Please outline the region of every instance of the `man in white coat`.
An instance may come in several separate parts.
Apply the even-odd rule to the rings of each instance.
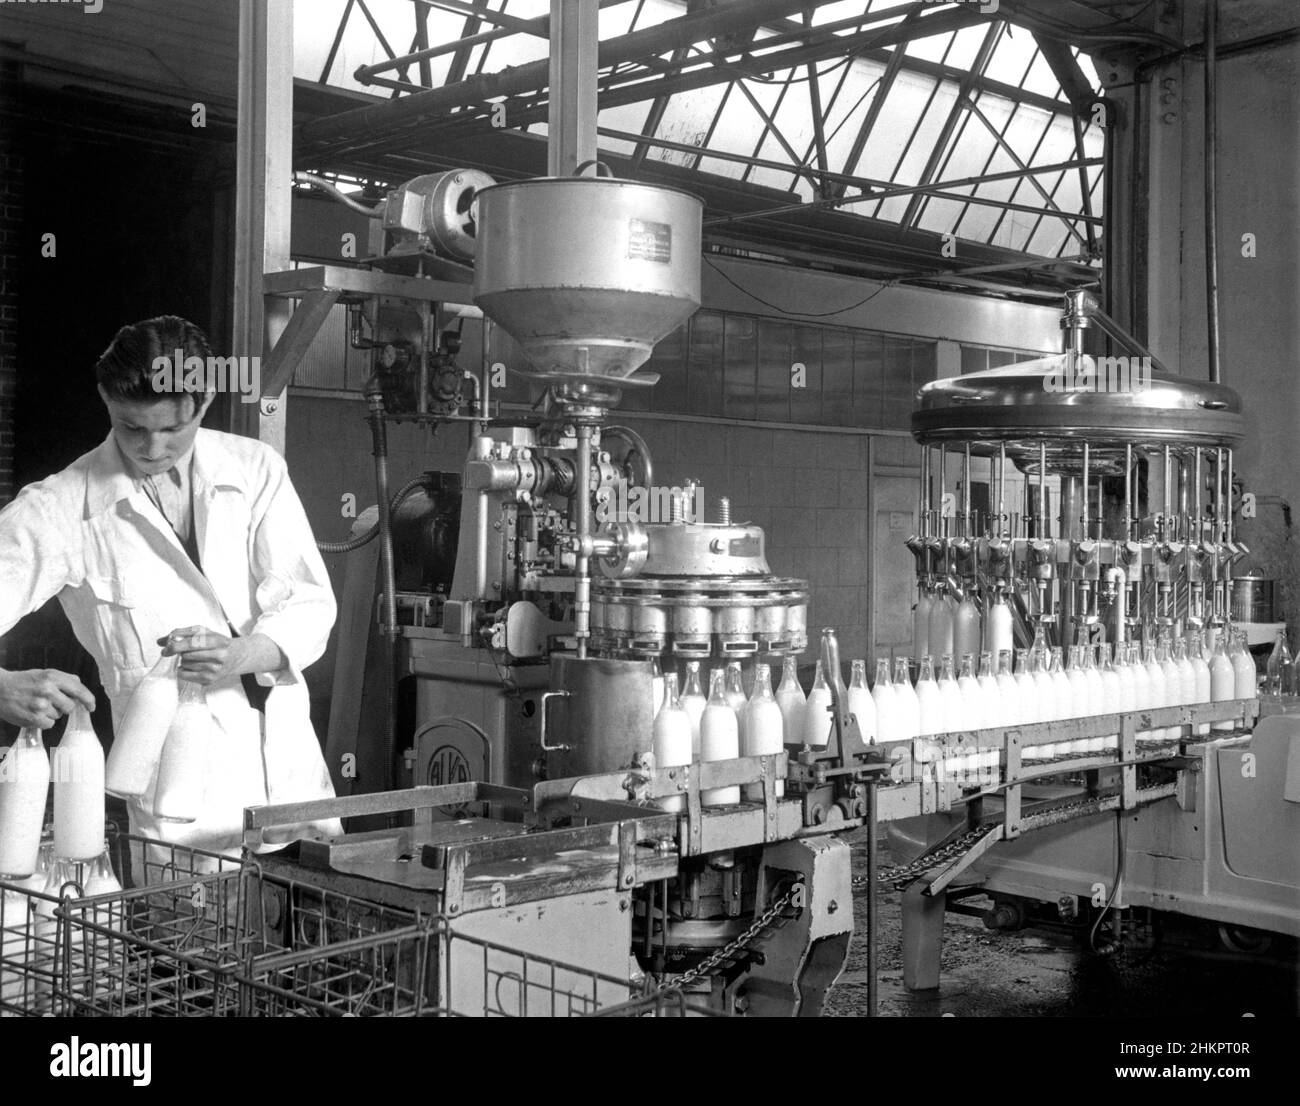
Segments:
[[[162,822],[152,814],[152,789],[128,804],[132,831],[144,836],[224,852],[239,849],[243,807],[332,797],[334,793],[312,723],[302,671],[322,654],[336,611],[333,592],[305,514],[280,457],[260,441],[199,428],[214,393],[161,393],[155,389],[153,364],[177,351],[209,360],[207,343],[198,327],[174,316],[161,316],[120,330],[95,367],[100,393],[113,428],[104,442],[62,471],[24,489],[0,514],[0,636],[24,616],[57,595],[80,642],[94,658],[119,725],[132,691],[164,652],[179,655],[179,677],[204,686],[214,723],[202,815],[193,823]],[[48,728],[77,703],[93,708],[94,699],[76,676],[52,670],[0,672],[0,718],[15,724]],[[285,828],[267,840],[340,832],[337,820]]]

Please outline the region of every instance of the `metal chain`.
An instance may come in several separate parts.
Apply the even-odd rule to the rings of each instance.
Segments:
[[[944,863],[958,858],[978,843],[991,829],[991,825],[983,825],[972,829],[945,845],[923,854],[907,864],[894,866],[882,870],[877,873],[877,883],[898,889]],[[1096,799],[1084,799],[1046,809],[1035,813],[1050,813],[1055,815],[1089,808],[1096,805]],[[866,876],[857,876],[852,879],[853,887],[864,887],[868,882]],[[1032,813],[1021,820],[1026,821],[1032,818]]]
[[[779,921],[784,920],[784,912],[802,888],[802,883],[796,883],[786,893],[776,900],[744,931],[729,943],[711,954],[694,967],[668,981],[661,983],[651,994],[671,989],[683,988],[700,979],[717,973],[724,963],[734,959],[754,941]]]

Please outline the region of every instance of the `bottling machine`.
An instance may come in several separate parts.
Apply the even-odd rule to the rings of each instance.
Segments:
[[[1203,741],[1194,729],[1214,722],[1240,735],[1256,717],[1250,698],[869,744],[847,707],[834,631],[821,631],[817,646],[833,690],[828,746],[669,767],[654,764],[651,738],[656,664],[739,660],[745,668],[807,649],[807,583],[771,574],[762,529],[732,519],[724,500],[699,511],[697,487],[656,488],[650,444],[610,419],[624,389],[653,385],[643,366],[654,344],[699,306],[700,201],[684,193],[596,175],[494,184],[460,179],[474,189],[473,290],[446,263],[411,251],[445,237],[420,225],[460,209],[453,203],[407,206],[403,235],[376,237],[379,264],[361,270],[300,270],[267,278],[272,294],[294,296],[307,323],[327,299],[350,304],[368,320],[376,369],[367,393],[376,443],[378,507],[360,518],[352,548],[378,533],[380,556],[348,559],[328,749],[339,799],[246,811],[246,843],[255,848],[275,826],[327,817],[350,819],[344,837],[259,858],[269,870],[300,871],[349,895],[437,917],[467,938],[542,962],[548,984],[506,965],[450,983],[475,1001],[507,987],[512,1012],[578,1012],[672,990],[713,1013],[817,1014],[849,951],[855,890],[866,895],[869,1002],[874,1003],[875,893],[881,882],[904,889],[906,982],[935,987],[944,904],[979,885],[1006,907],[1101,879],[1114,810],[1162,846],[1187,816],[1180,879],[1209,869],[1223,764],[1244,743],[1263,767],[1277,759],[1265,732]],[[1116,638],[1223,623],[1232,565],[1239,559],[1227,497],[1242,415],[1235,394],[1139,367],[1127,392],[1100,390],[1081,335],[1106,321],[1086,295],[1070,299],[1063,357],[926,386],[915,419],[924,454],[920,530],[912,540],[922,598],[941,590],[1012,608],[1020,639]],[[436,323],[472,302],[523,351],[511,368],[539,386],[538,414],[494,416],[486,366],[467,401]],[[464,471],[413,480],[389,503],[383,431],[394,398],[403,418],[470,428]],[[1110,908],[1163,899],[1167,866],[1153,843],[1110,896]],[[909,862],[876,874],[875,835],[879,822],[894,823]],[[1042,877],[1038,841],[1069,851],[1072,876],[1013,882],[1012,871]],[[1111,745],[1052,759],[1031,754],[1066,737],[1118,736]],[[666,519],[620,509],[628,485],[664,502]],[[866,873],[853,880],[845,832],[865,828]],[[977,780],[945,769],[974,749],[985,769]],[[972,494],[974,467],[992,465],[986,510]],[[962,469],[960,511],[947,491],[953,457]],[[1027,510],[1007,513],[1008,488],[1027,487]],[[400,248],[402,276],[385,270],[383,252]],[[1060,492],[1060,523],[1050,523],[1049,492]],[[740,788],[740,802],[717,803],[721,788]],[[1178,740],[1137,743],[1157,727]]]
[[[907,543],[916,557],[918,648],[924,649],[923,614],[947,595],[972,602],[984,614],[1005,602],[1017,645],[1176,640],[1188,634],[1211,642],[1229,631],[1233,572],[1249,551],[1233,534],[1233,448],[1244,436],[1240,400],[1227,386],[1175,377],[1101,311],[1091,294],[1079,290],[1066,297],[1064,354],[929,384],[919,392],[912,432],[922,448],[920,532]],[[1108,910],[1114,920],[1103,948],[1118,948],[1126,922],[1168,911],[1213,922],[1227,947],[1245,951],[1266,948],[1269,933],[1300,935],[1300,852],[1278,843],[1300,839],[1300,731],[1284,718],[1269,718],[1249,733],[1255,707],[1247,698],[1234,726],[1185,726],[1164,733],[1142,720],[1146,740],[1122,747],[1116,766],[1095,755],[1034,763],[1025,788],[996,787],[976,796],[981,815],[996,807],[1006,816],[1009,839],[992,851],[968,854],[965,873],[937,888],[912,887],[903,919],[909,986],[937,986],[943,904],[977,893],[992,897],[986,925],[1016,929],[1037,916],[1089,923]],[[976,813],[968,810],[891,825],[895,846],[908,853],[965,830]],[[1073,813],[1029,836],[1011,833],[1014,806],[1030,801]],[[1085,352],[1089,335],[1099,331],[1120,345],[1122,356],[1094,358]],[[1137,810],[1141,787],[1168,797]],[[1118,785],[1119,801],[1113,808],[1095,799]],[[972,489],[982,482],[984,510],[972,506]],[[1008,764],[1001,783],[1011,785],[1015,775]],[[1008,755],[1019,735],[1006,733]]]

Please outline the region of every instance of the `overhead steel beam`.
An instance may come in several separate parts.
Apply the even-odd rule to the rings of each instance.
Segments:
[[[380,151],[434,135],[441,139],[481,127],[476,116],[466,112],[449,115],[452,103],[441,95],[453,90],[440,89],[306,123],[300,132],[300,150],[311,163],[327,163],[332,156]],[[755,73],[782,70],[852,52],[866,46],[890,45],[901,37],[914,37],[897,24],[809,46],[789,48],[745,63],[709,64],[674,78],[655,77],[604,89],[599,96],[599,108],[618,106],[734,79],[737,71]],[[524,66],[478,80],[472,78],[455,87],[460,90],[451,100],[459,104],[467,85],[475,84],[485,95],[474,104],[507,94],[521,82],[517,74],[529,66]],[[955,30],[986,21],[976,9],[940,13],[918,21],[927,34]],[[412,102],[435,103],[428,97],[436,97],[443,107],[440,124],[428,118],[398,119],[395,125],[382,123],[388,112],[399,111],[408,116]],[[352,118],[348,131],[362,118],[371,120],[371,129],[348,141],[326,141],[325,133],[341,134],[340,121]],[[545,117],[545,108],[540,103],[529,109],[509,111],[511,127],[522,127]],[[530,78],[522,83],[531,86],[520,91],[532,91],[535,86]]]
[[[849,175],[856,168],[897,76],[905,64],[906,52],[904,47],[900,46],[889,52],[889,58],[866,114],[844,163],[843,172]],[[844,190],[842,186],[832,192],[832,197],[844,196]]]
[[[424,61],[465,48],[488,43],[510,36],[518,32],[510,29],[496,28],[414,51],[401,57],[360,67],[353,73],[357,80],[366,83],[377,74],[397,69],[406,64],[417,61]],[[528,33],[549,38],[550,14],[523,21],[531,25]],[[627,0],[599,0],[602,9],[629,2]]]
[[[311,121],[302,127],[301,139],[330,149],[368,139],[402,124],[443,115],[457,108],[546,87],[551,65],[548,59],[511,68],[499,73],[470,78],[453,85],[414,94],[395,101],[349,111],[333,117]],[[680,46],[759,25],[803,9],[809,0],[750,0],[746,2],[690,14],[601,43],[597,62],[602,67],[666,53]]]
[[[1071,161],[1049,165],[1029,167],[997,173],[980,175],[923,185],[889,187],[861,195],[807,203],[789,204],[776,208],[721,217],[705,221],[705,227],[775,216],[793,212],[808,212],[920,193],[945,191],[954,188],[1001,180],[1021,178],[1049,172],[1060,172],[1077,167],[1078,162]],[[1086,159],[1084,164],[1090,165],[1101,164],[1102,159]],[[973,201],[974,197],[954,196],[949,198]],[[1062,213],[1072,220],[1080,218],[1072,213]]]
[[[455,83],[464,78],[473,47],[464,45],[465,41],[476,36],[480,29],[482,21],[477,15],[467,15],[459,41],[459,45],[450,62],[445,84]],[[423,16],[427,24],[428,7],[417,4],[417,18]],[[422,68],[422,74],[429,69],[430,63],[428,56],[420,56],[419,61]],[[478,11],[485,8],[490,0],[474,0],[474,6]],[[421,44],[417,54],[423,54],[430,46],[427,41]],[[432,81],[422,79],[421,83],[427,87],[432,87]]]
[[[355,0],[347,0],[335,34],[322,69],[320,84],[328,83],[327,79],[341,43]]]
[[[471,18],[482,20],[504,28],[514,33],[537,34],[533,25],[534,21],[514,16],[507,15],[502,11],[490,9],[480,0],[469,2],[462,0],[411,0],[418,6],[442,10],[452,14],[463,14]]]
[[[998,131],[973,101],[966,100],[966,106],[984,125],[1002,150],[1019,169],[1029,168],[1023,160],[1019,157],[1006,139]],[[1051,196],[1035,178],[1031,175],[1026,177],[1027,181],[1040,195],[1049,211],[1056,212],[1060,210]],[[1070,227],[1070,231],[1085,249],[1088,243],[1078,231]]]
[[[653,137],[663,119],[669,100],[669,96],[657,96],[652,103],[642,128],[642,134],[646,137]],[[672,53],[671,63],[678,72],[689,55],[689,48],[680,47]],[[635,148],[632,160],[633,167],[639,167],[651,147],[647,143],[641,142]]]
[[[918,184],[929,184],[934,178],[947,152],[948,147],[961,116],[965,102],[973,89],[974,77],[984,71],[1003,33],[1004,24],[994,22],[990,26],[981,43],[968,75],[959,83],[955,100],[919,177]],[[914,225],[922,203],[922,194],[917,194],[909,202],[900,223],[905,229]]]
[[[1070,102],[1075,113],[1083,112],[1097,94],[1083,71],[1070,46],[1055,39],[1035,32],[1034,37],[1038,47]]]

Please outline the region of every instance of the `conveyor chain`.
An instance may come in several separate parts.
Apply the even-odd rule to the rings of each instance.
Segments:
[[[667,978],[650,993],[674,989],[682,989],[702,978],[717,974],[726,964],[735,960],[755,941],[770,929],[786,919],[785,911],[802,892],[802,882],[796,882],[755,919],[753,923],[729,943],[708,956],[698,964],[684,973]]]
[[[877,884],[898,890],[936,868],[959,858],[991,834],[998,831],[1001,822],[994,815],[949,842],[936,844],[909,863],[882,869],[877,874]],[[1073,819],[1102,812],[1117,802],[1116,797],[1091,797],[1087,799],[1056,805],[1024,815],[1021,820],[1021,833]],[[858,888],[865,887],[868,881],[864,875],[853,878],[853,887]]]

